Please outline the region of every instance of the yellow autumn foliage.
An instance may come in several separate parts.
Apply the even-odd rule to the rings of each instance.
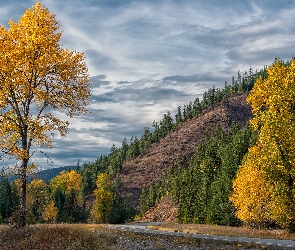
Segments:
[[[102,173],[98,175],[96,182],[96,186],[97,186],[96,190],[94,190],[94,194],[96,198],[96,199],[91,209],[89,219],[90,222],[95,222],[104,223],[108,221],[108,216],[111,211],[112,207],[111,206],[113,199],[113,194],[111,191],[111,180],[109,175],[104,173]]]
[[[90,99],[90,79],[84,54],[62,48],[60,41],[62,34],[59,23],[55,18],[54,14],[38,2],[31,8],[27,9],[17,22],[10,20],[8,30],[4,25],[0,26],[0,150],[6,153],[9,157],[21,162],[18,166],[21,180],[21,210],[26,214],[26,192],[28,164],[30,160],[32,147],[36,150],[40,147],[52,147],[53,131],[65,137],[68,132],[69,121],[64,118],[88,113],[87,107]],[[23,220],[22,226],[26,225]]]
[[[16,156],[19,160],[28,157],[27,147],[33,144],[40,146],[51,146],[51,139],[47,131],[58,130],[62,136],[66,135],[69,123],[57,117],[52,109],[67,113],[70,116],[88,111],[84,108],[88,103],[88,98],[90,94],[89,86],[89,77],[86,65],[84,61],[84,54],[73,51],[62,49],[59,43],[62,34],[59,23],[55,18],[55,14],[50,12],[38,2],[31,9],[27,9],[23,16],[16,22],[10,19],[8,31],[4,26],[0,27],[0,116],[1,123],[0,134],[0,148],[7,151],[9,155]],[[27,144],[25,148],[18,143],[20,139],[25,139],[24,135],[28,135]],[[52,111],[45,112],[47,109]]]
[[[58,175],[52,179],[50,183],[50,187],[53,193],[58,189],[62,190],[66,195],[71,195],[75,194],[77,200],[79,205],[81,205],[83,201],[82,192],[82,178],[80,174],[73,170],[69,170],[71,171],[63,171]]]
[[[41,204],[42,203],[45,201],[46,191],[46,185],[43,180],[38,179],[34,179],[31,183],[28,184],[27,191],[27,204],[31,206],[32,206],[33,203],[37,201],[37,202]]]
[[[254,222],[262,223],[269,220],[269,205],[271,197],[271,188],[265,180],[265,171],[263,162],[261,162],[262,155],[259,147],[254,146],[245,157],[243,161],[242,165],[237,174],[236,178],[233,182],[233,191],[232,195],[230,199],[234,204],[237,210],[236,215],[239,219],[245,222],[245,224],[250,225]]]
[[[54,201],[52,201],[46,205],[43,213],[43,219],[48,223],[54,223],[56,220],[57,215],[58,211],[58,210],[55,205]]]
[[[288,63],[284,63],[277,61],[267,69],[268,77],[264,80],[258,79],[246,100],[251,104],[254,117],[250,122],[253,128],[259,132],[258,139],[256,145],[250,149],[243,162],[233,183],[233,191],[231,199],[237,210],[236,214],[238,218],[245,222],[275,222],[280,225],[286,227],[295,227],[295,118],[295,60],[293,59]]]
[[[269,149],[269,153],[272,153],[274,147],[281,151],[282,155],[290,166],[290,170],[295,168],[295,140],[294,136],[295,132],[295,62],[294,58],[289,65],[282,64],[280,61],[277,61],[267,69],[268,77],[263,81],[260,79],[256,82],[253,89],[247,98],[247,100],[251,105],[254,117],[250,122],[254,129],[260,130],[259,143],[264,147]],[[268,147],[269,143],[273,143],[273,147]]]

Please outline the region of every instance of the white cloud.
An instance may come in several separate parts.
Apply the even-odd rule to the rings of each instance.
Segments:
[[[118,1],[115,5],[108,1],[71,1],[43,0],[47,8],[55,13],[64,31],[62,41],[64,47],[85,53],[93,85],[93,99],[90,106],[91,113],[71,120],[71,131],[66,138],[54,137],[53,149],[46,150],[53,160],[55,166],[62,165],[76,164],[78,156],[81,160],[94,159],[102,153],[107,153],[113,142],[120,145],[125,135],[129,141],[131,134],[139,136],[145,126],[151,126],[153,120],[159,121],[167,111],[176,112],[177,108],[201,96],[204,91],[213,86],[222,88],[225,80],[230,81],[239,69],[242,73],[249,68],[251,63],[253,69],[259,69],[273,62],[274,58],[290,59],[294,53],[294,38],[295,4],[291,2],[247,1],[240,0],[230,1],[199,1],[189,0],[179,1],[175,0],[157,1]],[[23,11],[34,4],[34,0],[27,0],[16,4],[0,3],[0,23],[7,23],[10,17],[17,21]],[[47,162],[42,154],[37,154],[35,158],[37,162]]]

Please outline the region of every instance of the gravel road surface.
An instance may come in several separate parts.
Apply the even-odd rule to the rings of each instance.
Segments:
[[[295,241],[289,240],[264,239],[258,238],[235,237],[223,236],[219,236],[200,234],[155,230],[147,228],[148,226],[162,224],[158,222],[153,222],[149,223],[139,223],[116,225],[108,225],[105,227],[122,233],[119,236],[117,243],[120,249],[194,249],[269,249],[295,249]],[[130,238],[130,233],[134,234],[134,238]],[[141,237],[136,238],[136,235],[140,235]]]

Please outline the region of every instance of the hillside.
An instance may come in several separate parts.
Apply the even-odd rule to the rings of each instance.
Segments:
[[[124,162],[122,168],[121,178],[122,184],[121,189],[122,193],[125,198],[130,197],[137,211],[139,210],[139,199],[142,187],[149,185],[152,181],[156,181],[162,178],[162,177],[172,164],[178,157],[181,153],[189,162],[190,157],[193,155],[198,144],[206,136],[206,132],[209,128],[213,131],[218,123],[224,131],[228,131],[232,123],[235,122],[241,127],[245,126],[251,117],[252,116],[250,106],[245,102],[246,94],[240,94],[231,97],[227,100],[215,105],[196,117],[189,120],[182,125],[178,126],[176,130],[169,133],[157,143],[152,144],[144,155],[139,156],[133,160]]]

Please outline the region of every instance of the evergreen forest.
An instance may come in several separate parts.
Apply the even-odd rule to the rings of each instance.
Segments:
[[[241,225],[295,228],[295,165],[294,145],[295,113],[295,63],[294,59],[286,62],[276,59],[272,66],[254,72],[251,66],[248,72],[240,73],[221,89],[213,87],[204,92],[202,99],[197,98],[177,110],[174,117],[169,111],[159,122],[153,121],[151,127],[145,127],[141,136],[131,136],[129,143],[125,137],[120,146],[112,145],[109,154],[101,154],[94,162],[85,162],[81,167],[64,170],[51,179],[43,180],[36,178],[28,178],[27,197],[27,223],[122,223],[134,220],[136,213],[131,201],[120,194],[122,164],[144,154],[149,147],[193,117],[201,116],[204,111],[238,93],[246,93],[248,102],[252,107],[254,117],[246,127],[241,128],[236,124],[232,124],[229,132],[224,131],[217,123],[214,131],[206,130],[207,136],[196,148],[195,153],[188,162],[179,151],[178,160],[174,162],[162,179],[142,188],[140,200],[140,217],[164,197],[170,195],[178,210],[177,218],[179,223],[202,223],[237,226]],[[20,193],[20,183],[18,179],[11,180],[3,170],[0,181],[0,223],[8,223],[18,217]]]

